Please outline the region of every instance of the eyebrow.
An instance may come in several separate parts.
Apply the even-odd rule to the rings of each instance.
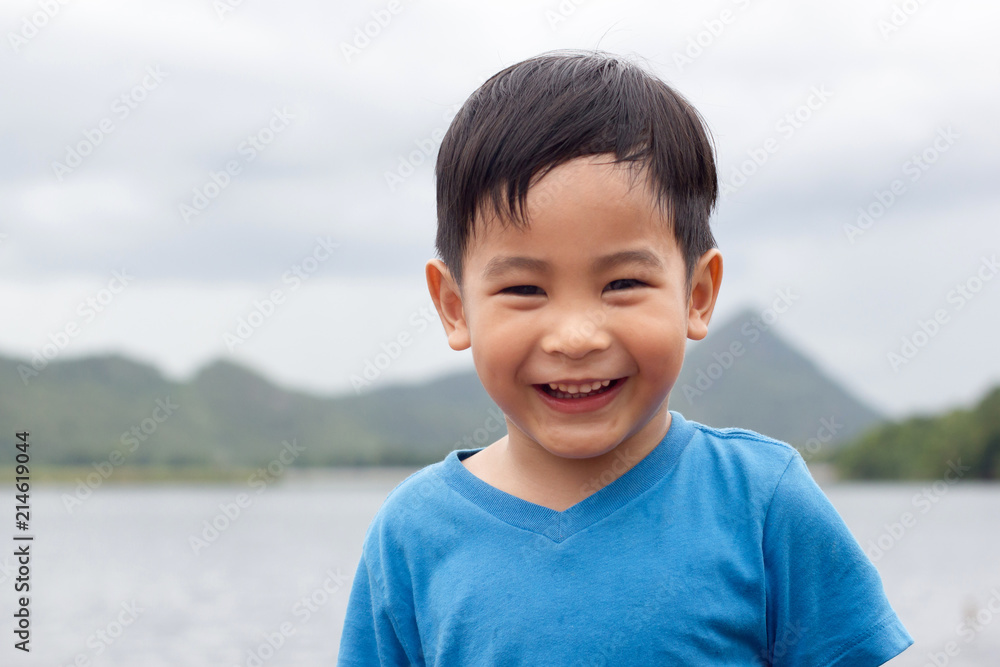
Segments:
[[[592,264],[592,269],[596,272],[603,272],[625,264],[637,264],[653,270],[663,269],[663,265],[657,256],[646,250],[637,249],[617,252],[597,258]],[[483,279],[487,280],[501,275],[509,271],[518,269],[542,273],[548,272],[552,268],[549,263],[541,259],[519,256],[495,256],[488,262],[482,274]]]

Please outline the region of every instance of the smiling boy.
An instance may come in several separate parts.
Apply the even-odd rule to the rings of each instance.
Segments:
[[[707,428],[668,410],[668,398],[681,369],[686,341],[705,338],[722,280],[722,258],[708,226],[718,187],[712,147],[698,113],[672,89],[633,64],[601,53],[556,52],[524,61],[493,76],[464,104],[445,137],[438,156],[438,258],[427,262],[426,281],[453,350],[471,349],[480,382],[505,415],[508,434],[485,448],[459,451],[409,477],[390,494],[369,528],[348,607],[339,665],[880,665],[913,642],[885,598],[878,574],[790,446],[747,430]]]
[[[590,481],[614,469],[615,457],[639,461],[663,439],[671,421],[666,399],[681,369],[686,338],[703,339],[722,275],[719,250],[709,249],[692,268],[690,289],[683,255],[654,208],[647,187],[609,154],[576,158],[557,167],[528,191],[526,210],[531,223],[527,228],[502,227],[496,216],[484,218],[484,229],[466,252],[461,291],[441,260],[432,260],[427,267],[428,281],[453,349],[472,348],[474,362],[484,387],[507,417],[509,435],[462,461],[468,470],[491,485],[520,498],[560,511],[579,502],[592,488]]]

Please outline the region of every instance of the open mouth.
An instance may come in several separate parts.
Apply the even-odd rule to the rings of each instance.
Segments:
[[[619,378],[608,381],[604,381],[597,387],[585,392],[578,391],[574,393],[567,391],[563,391],[558,387],[552,387],[549,383],[536,385],[547,394],[556,398],[565,399],[579,399],[586,398],[598,395],[614,389],[625,378]],[[567,389],[580,389],[580,387],[567,387]]]

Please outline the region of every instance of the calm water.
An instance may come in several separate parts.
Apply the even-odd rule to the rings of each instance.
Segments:
[[[11,620],[14,609],[12,528],[0,532],[0,611],[3,617],[0,664],[57,667],[73,665],[152,667],[333,665],[345,608],[366,525],[388,492],[409,470],[357,471],[288,478],[258,494],[249,486],[102,487],[70,515],[60,498],[72,488],[40,487],[32,493],[32,653],[27,656],[12,648]],[[985,606],[995,595],[994,610],[1000,606],[1000,487],[962,482],[942,492],[927,485],[825,485],[826,492],[863,546],[881,541],[884,553],[876,560],[891,600],[918,643],[890,665],[919,667],[935,664],[927,654],[937,654],[937,665],[1000,666],[1000,617]],[[0,486],[0,517],[13,524],[13,490]],[[210,541],[201,535],[205,520],[228,527]],[[916,521],[892,530],[905,511]],[[912,499],[926,486],[930,498],[915,505]],[[205,540],[196,554],[190,542],[193,535]],[[236,519],[225,518],[219,504],[227,508]],[[954,654],[944,654],[949,641]]]

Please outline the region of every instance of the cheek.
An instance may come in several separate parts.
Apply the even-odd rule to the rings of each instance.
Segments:
[[[648,320],[633,322],[627,333],[627,349],[640,366],[640,371],[649,376],[678,375],[683,362],[686,340],[686,327],[683,331],[673,324],[669,324],[663,318],[649,318]]]
[[[525,356],[526,343],[505,326],[490,326],[488,322],[484,322],[482,327],[477,329],[474,334],[472,346],[473,361],[482,382],[491,394],[497,391],[503,391],[512,381]]]
[[[670,344],[664,339],[647,341],[648,344],[637,349],[635,355],[640,365],[640,371],[649,376],[660,378],[666,376],[675,376],[679,374],[683,360],[683,346],[678,347]]]

